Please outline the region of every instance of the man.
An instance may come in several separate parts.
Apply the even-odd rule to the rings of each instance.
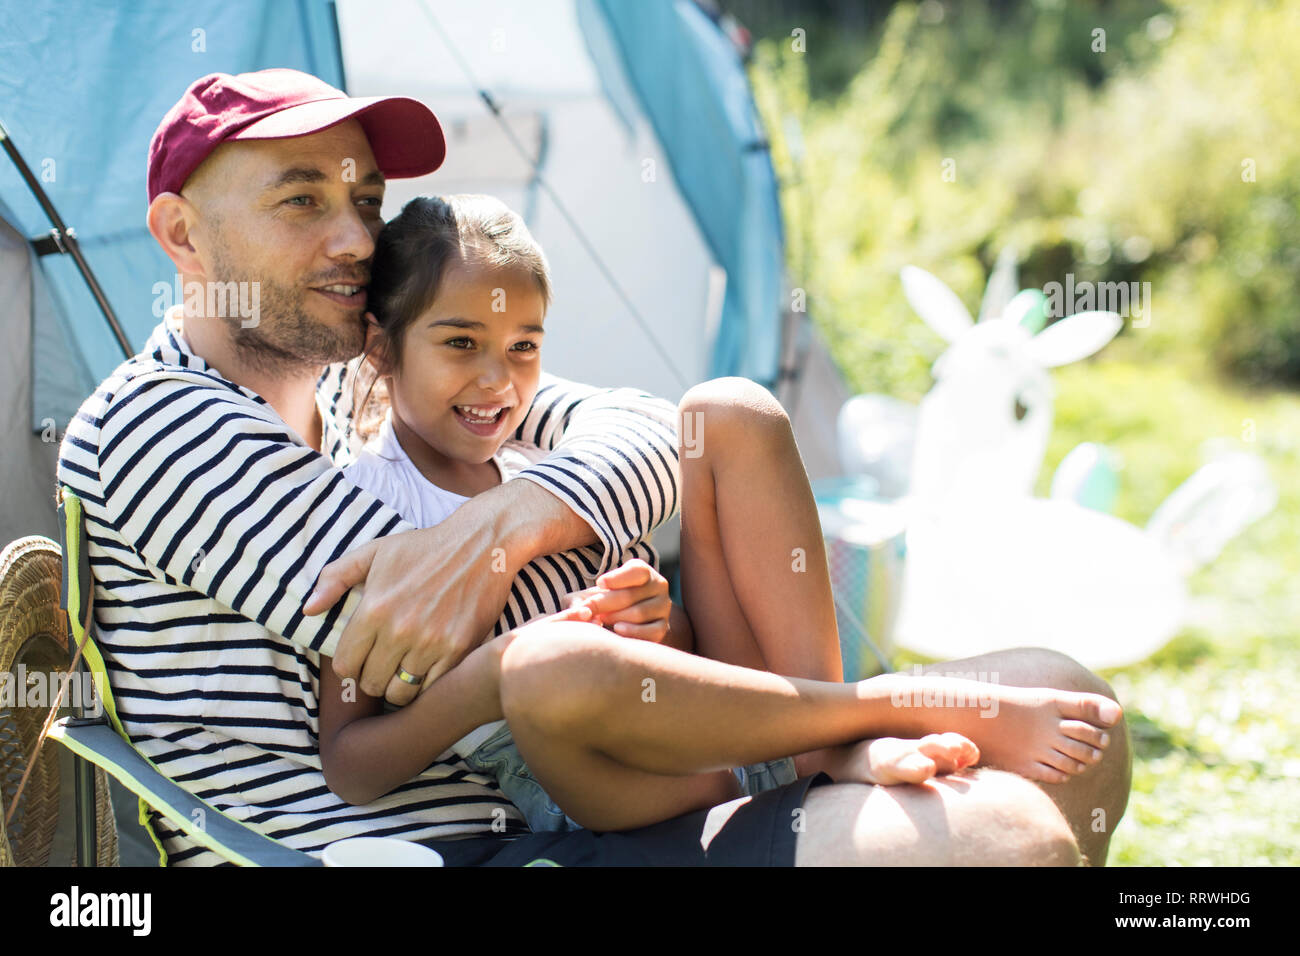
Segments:
[[[359,808],[330,793],[320,773],[313,692],[321,654],[334,655],[336,672],[400,706],[452,669],[489,634],[524,563],[558,551],[593,546],[603,567],[647,547],[644,539],[677,507],[675,409],[645,396],[548,381],[518,435],[555,453],[514,480],[473,499],[434,529],[413,530],[387,507],[349,484],[337,469],[357,452],[350,435],[347,363],[361,348],[366,284],[386,178],[427,174],[440,164],[445,146],[436,119],[419,102],[398,98],[351,100],[311,76],[280,70],[199,79],[164,119],[150,149],[148,226],[186,281],[187,302],[169,312],[140,355],[120,367],[84,405],[63,444],[58,477],[84,497],[96,588],[96,615],[122,722],[134,741],[167,774],[229,814],[294,846],[314,851],[339,838],[366,833],[442,839],[520,830],[518,815],[492,784],[455,760],[436,763],[412,783]],[[810,786],[811,780],[615,840],[548,848],[562,862],[691,862],[700,851],[701,825],[713,829],[714,862],[1073,862],[1088,810],[1101,807],[1107,828],[1084,851],[1097,860],[1126,794],[1127,750],[1117,745],[1102,763],[1049,797],[1024,779],[994,771],[922,787]],[[605,669],[640,658],[639,642],[585,644],[582,634],[547,634],[550,661],[529,639],[500,659],[500,705],[539,736],[553,735],[568,716],[548,709],[528,675],[589,675],[597,703]],[[1106,692],[1105,686],[1064,658],[1023,654],[979,663],[1007,683]],[[463,840],[461,862],[523,862],[530,836],[501,852],[492,838]],[[209,853],[161,826],[173,862],[211,862]],[[213,290],[259,305],[256,315],[230,314]],[[664,683],[709,678],[679,671],[684,654],[656,672]],[[1011,837],[988,826],[993,818],[1015,830]]]

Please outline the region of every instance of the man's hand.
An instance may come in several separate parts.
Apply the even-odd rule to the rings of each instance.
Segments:
[[[587,606],[592,611],[594,623],[603,624],[622,636],[664,644],[670,632],[670,613],[672,609],[667,579],[643,560],[633,559],[599,577],[595,586],[569,595],[569,607]]]
[[[590,527],[552,494],[530,481],[511,481],[471,499],[436,527],[389,536],[355,549],[323,569],[303,610],[308,616],[327,612],[350,588],[365,584],[363,595],[340,638],[333,657],[336,675],[355,678],[364,692],[402,706],[461,661],[471,651],[490,636],[508,598],[513,580],[523,566],[538,556],[594,543],[596,538]],[[421,681],[417,686],[398,679],[399,667]]]

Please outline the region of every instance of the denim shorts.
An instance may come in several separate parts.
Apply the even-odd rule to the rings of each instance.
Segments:
[[[469,755],[463,758],[467,766],[474,771],[495,779],[502,792],[523,815],[533,832],[565,832],[580,829],[550,797],[528,768],[514,741],[508,725],[504,724]]]
[[[523,815],[534,833],[570,832],[582,829],[550,797],[528,768],[514,741],[508,725],[504,725],[463,760],[472,771],[495,779],[502,792]],[[796,782],[797,776],[792,758],[787,757],[733,769],[742,793],[751,797]]]

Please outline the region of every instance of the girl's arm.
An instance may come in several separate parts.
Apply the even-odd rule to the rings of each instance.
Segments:
[[[499,690],[500,656],[509,635],[503,635],[483,643],[409,705],[391,713],[383,713],[381,700],[361,692],[355,680],[344,681],[335,674],[331,658],[321,657],[319,707],[319,742],[323,774],[332,792],[353,805],[367,804],[417,776],[458,740],[480,725],[502,718]]]
[[[570,508],[594,533],[603,551],[601,571],[611,571],[619,557],[639,542],[648,542],[652,532],[678,511],[678,410],[676,404],[630,388],[598,388],[573,382],[544,371],[530,410],[513,437],[550,453],[514,477],[540,485]],[[565,549],[589,543],[569,541]]]
[[[410,704],[394,712],[384,713],[381,699],[364,694],[354,680],[344,681],[335,674],[331,657],[321,657],[319,704],[319,744],[323,772],[331,791],[354,806],[369,803],[418,775],[455,743],[475,728],[504,717],[500,702],[500,663],[502,654],[517,632],[511,631],[483,642],[458,665],[434,682]],[[590,621],[593,613],[583,605],[530,621]]]

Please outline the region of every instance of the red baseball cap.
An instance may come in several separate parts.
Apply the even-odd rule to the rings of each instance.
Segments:
[[[438,119],[422,102],[402,96],[352,98],[316,77],[292,69],[269,69],[236,75],[216,73],[197,79],[164,117],[150,143],[147,182],[149,202],[163,192],[179,193],[186,181],[214,149],[225,141],[291,138],[315,133],[355,117],[364,129],[379,168],[386,178],[411,178],[435,171],[445,158],[445,141]]]

